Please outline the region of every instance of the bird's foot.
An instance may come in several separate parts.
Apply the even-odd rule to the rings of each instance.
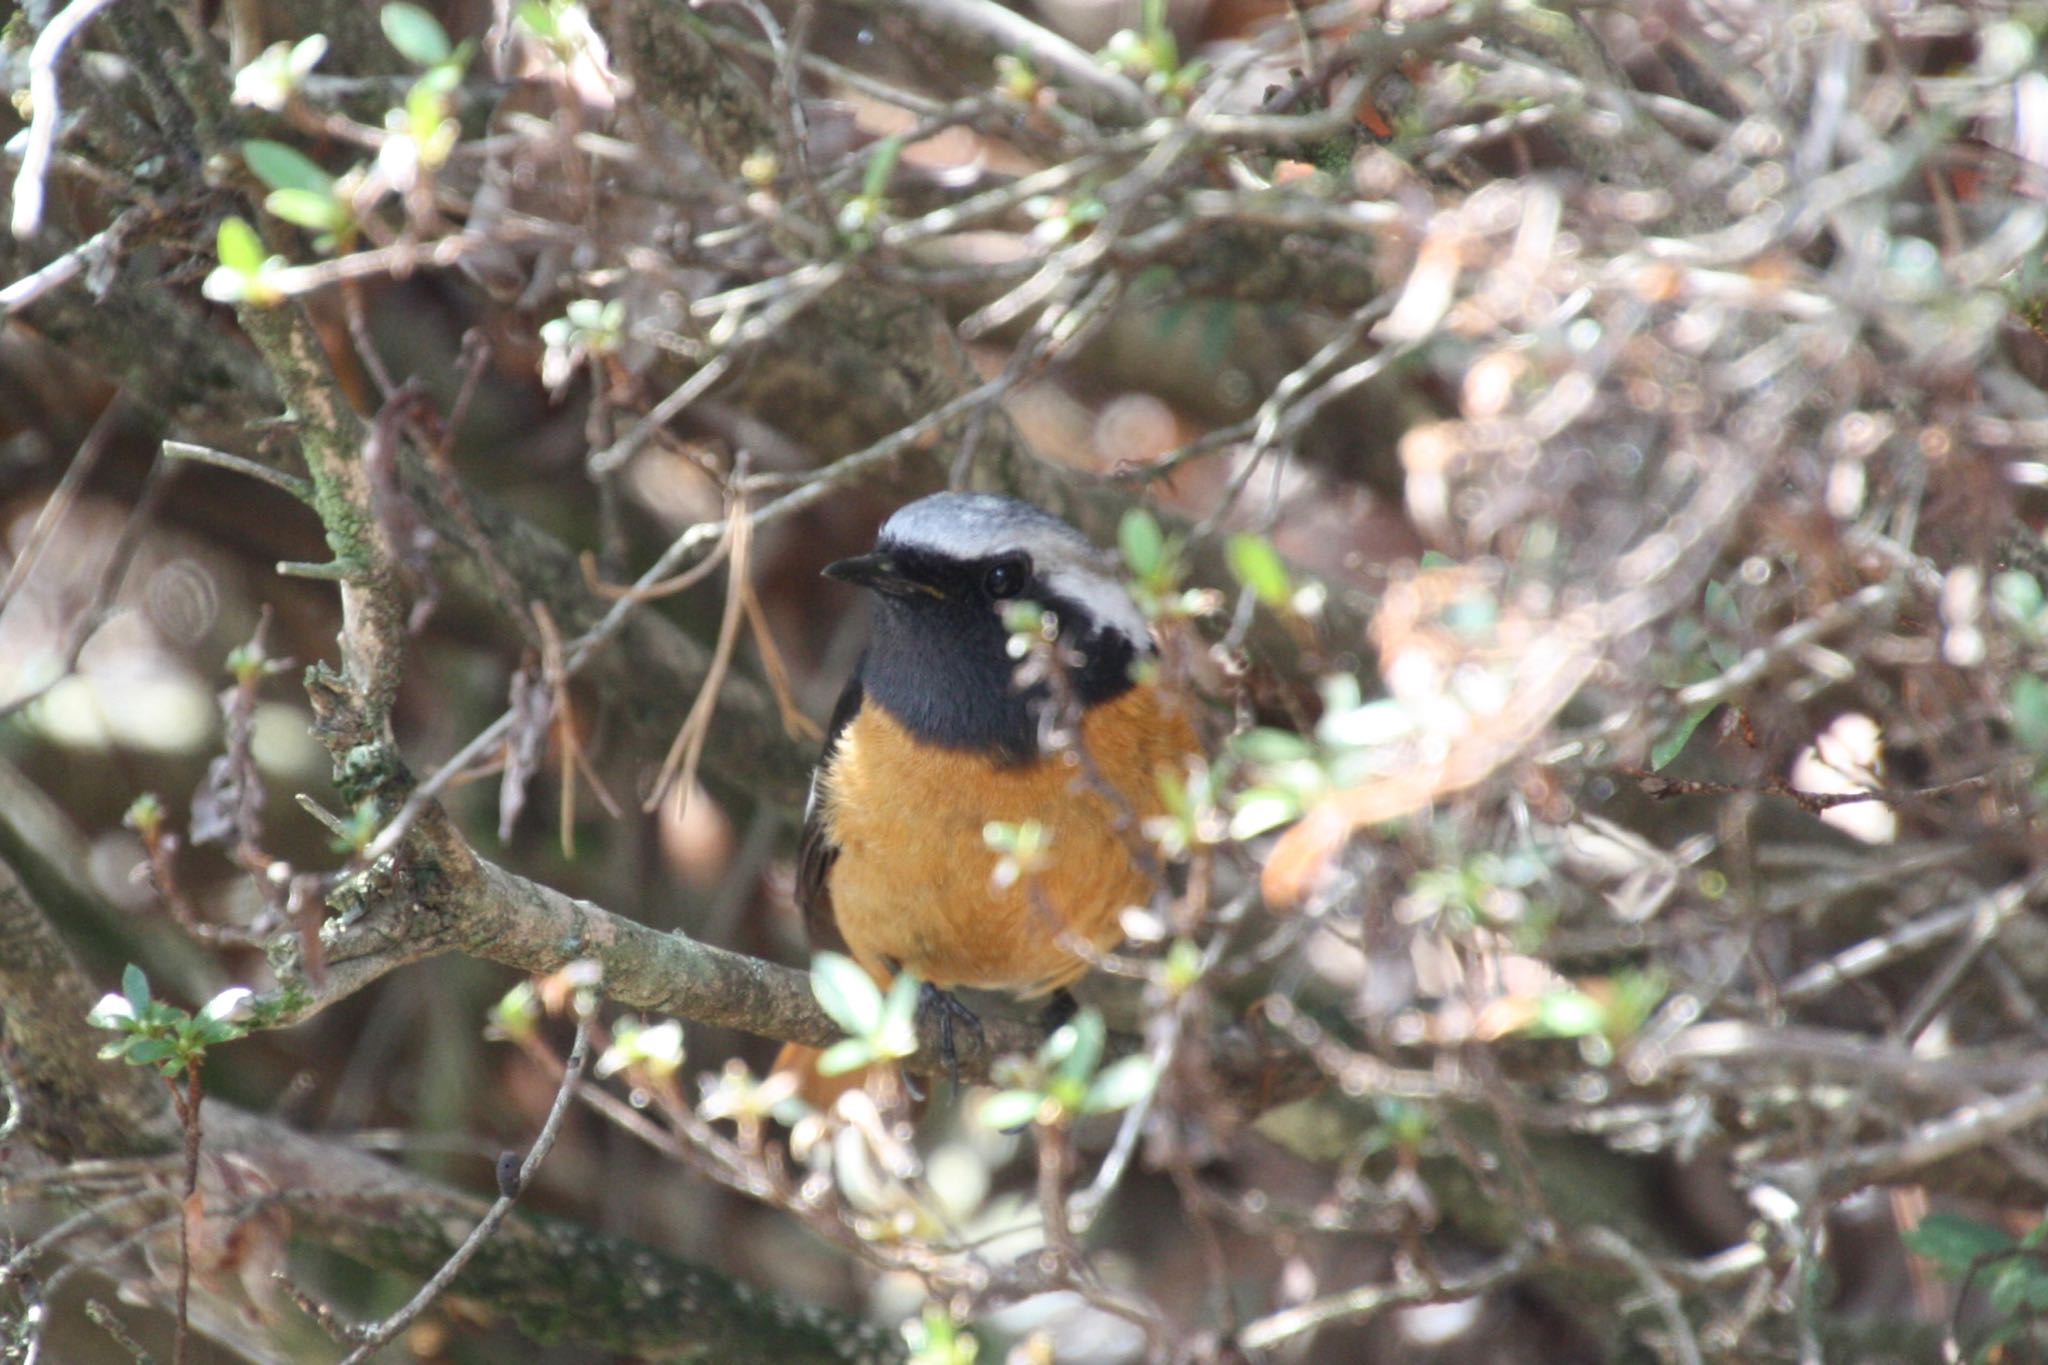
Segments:
[[[928,1018],[936,1018],[940,1033],[940,1056],[945,1064],[955,1092],[960,1090],[959,1061],[956,1046],[956,1028],[970,1029],[979,1043],[985,1047],[986,1037],[979,1017],[951,992],[926,983],[921,987],[917,1016],[921,1026]]]

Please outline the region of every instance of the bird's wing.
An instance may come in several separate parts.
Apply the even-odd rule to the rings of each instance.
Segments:
[[[837,925],[829,884],[829,874],[840,849],[831,839],[824,819],[821,788],[826,767],[830,764],[842,734],[860,710],[865,695],[860,682],[860,670],[857,666],[837,701],[828,726],[818,766],[813,772],[799,844],[796,877],[796,900],[803,915],[811,951],[848,952],[847,945]]]

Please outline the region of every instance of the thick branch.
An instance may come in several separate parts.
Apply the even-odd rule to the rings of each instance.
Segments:
[[[571,1338],[653,1359],[750,1357],[822,1362],[875,1361],[901,1357],[894,1339],[851,1319],[771,1298],[703,1268],[552,1220],[518,1218],[506,1223],[481,1248],[455,1285],[455,1292],[510,1314],[534,1335]],[[18,1140],[0,1146],[0,1188],[25,1175],[63,1185],[51,1163],[157,1155],[175,1150],[178,1127],[150,1070],[96,1058],[100,1039],[84,1020],[96,996],[40,907],[5,861],[0,861],[0,1056],[24,1105]],[[209,1159],[235,1152],[254,1172],[238,1188],[274,1191],[292,1214],[293,1232],[379,1269],[425,1275],[440,1267],[475,1219],[482,1202],[388,1166],[366,1154],[306,1136],[276,1121],[214,1104],[206,1120]],[[236,1325],[250,1307],[244,1300],[216,1313],[203,1304],[197,1321]],[[128,1167],[142,1193],[153,1176],[145,1165]],[[93,1186],[97,1200],[112,1200],[102,1167]],[[223,1280],[200,1287],[201,1295],[229,1293]],[[239,1216],[246,1219],[273,1201],[261,1198]]]
[[[147,1073],[118,1062],[100,1061],[96,1054],[101,1041],[85,1020],[98,997],[9,862],[0,863],[0,1042],[0,1062],[11,1072],[24,1106],[20,1127],[31,1145],[62,1159],[161,1152],[174,1146],[176,1126],[164,1094]]]
[[[285,988],[264,1006],[261,1016],[268,1025],[296,1024],[400,966],[452,949],[540,975],[581,960],[593,960],[602,967],[602,993],[622,1005],[822,1048],[843,1036],[815,1002],[807,973],[699,942],[678,931],[659,931],[503,869],[473,853],[439,813],[423,819],[399,859],[344,897],[348,922],[327,945],[325,978],[317,985],[283,967]],[[1263,1108],[1312,1089],[1312,1073],[1298,1060],[1280,1063],[1244,1028],[1230,1028],[1209,1041],[1226,1088]],[[955,1033],[960,1075],[967,1081],[987,1080],[996,1057],[1033,1053],[1047,1036],[1038,1023],[990,1016],[979,1038],[969,1030]],[[938,1020],[931,1019],[920,1029],[920,1050],[905,1065],[920,1074],[943,1075]],[[1138,1039],[1117,1036],[1110,1045],[1115,1056],[1139,1050]]]

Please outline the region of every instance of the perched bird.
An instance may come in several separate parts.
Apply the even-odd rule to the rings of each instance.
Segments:
[[[875,594],[872,640],[837,704],[813,781],[800,843],[797,894],[814,950],[845,950],[883,985],[905,969],[925,983],[920,1012],[936,1010],[949,1053],[954,1023],[976,1024],[951,991],[962,986],[1056,999],[1052,1014],[1072,1013],[1065,989],[1088,965],[1063,936],[1104,951],[1120,941],[1120,912],[1150,899],[1153,880],[1140,865],[1141,822],[1162,810],[1158,776],[1198,750],[1184,710],[1135,673],[1156,652],[1148,625],[1105,554],[1068,523],[1024,502],[985,493],[941,493],[907,504],[885,522],[873,552],[831,564],[824,574]],[[1060,678],[1021,682],[1003,612],[1019,599],[1037,604],[1056,621]],[[984,840],[989,822],[1037,822],[1047,836],[1044,859],[1034,870],[999,887],[991,877],[1000,856]],[[821,1104],[845,1087],[815,1077],[816,1050],[790,1045],[776,1065],[805,1074],[804,1094]],[[1074,718],[1071,740],[1048,746],[1047,732]]]

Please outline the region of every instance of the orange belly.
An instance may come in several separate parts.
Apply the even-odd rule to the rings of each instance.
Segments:
[[[984,755],[918,744],[901,724],[871,702],[843,732],[824,780],[823,813],[829,835],[840,851],[829,882],[837,924],[855,958],[880,979],[900,966],[941,989],[965,985],[1037,996],[1069,983],[1086,970],[1086,961],[1058,942],[1065,931],[1102,950],[1120,940],[1119,915],[1125,907],[1150,901],[1152,885],[1131,854],[1141,837],[1135,823],[1162,811],[1156,775],[1196,750],[1187,719],[1143,685],[1086,712],[1082,744],[1102,778],[1122,799],[1110,800],[1060,754],[1026,765],[1004,765]],[[1002,889],[990,877],[1000,855],[984,842],[985,824],[1037,821],[1050,836],[1042,869]]]

